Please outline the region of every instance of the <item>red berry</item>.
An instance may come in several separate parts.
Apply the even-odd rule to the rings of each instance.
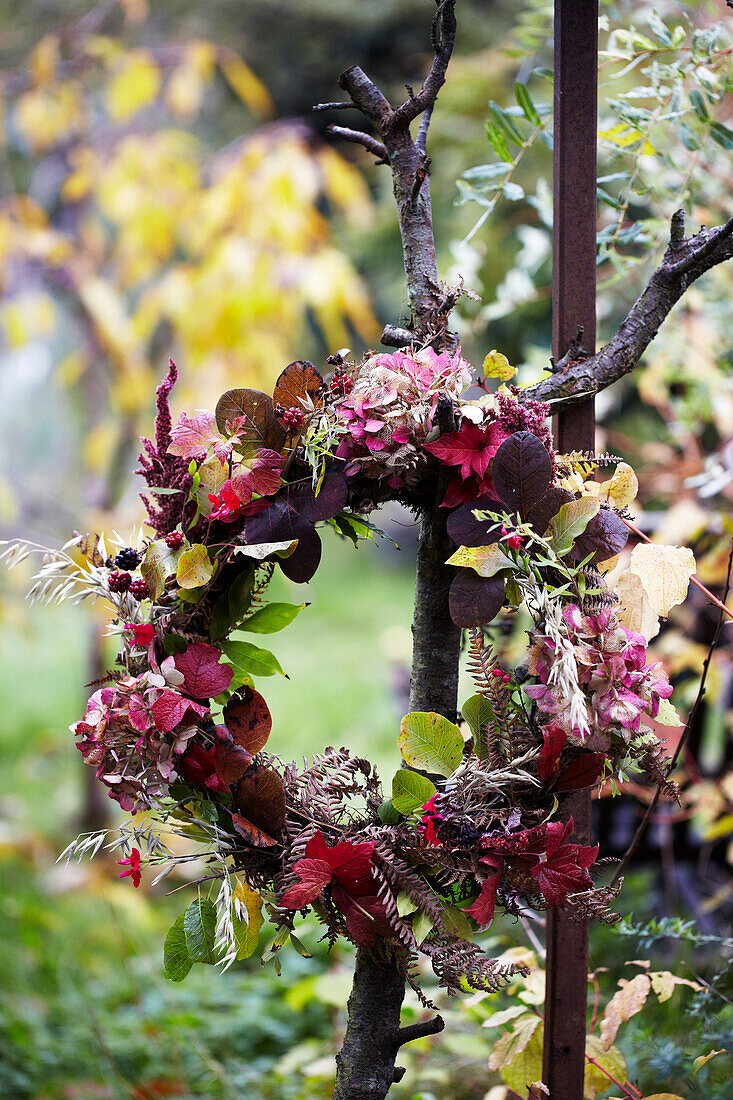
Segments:
[[[146,599],[149,595],[149,591],[148,586],[145,580],[141,578],[137,578],[130,583],[129,590],[131,595],[139,600]]]
[[[503,675],[502,671],[501,670],[497,668],[498,669],[493,669],[491,675],[496,678],[502,677]]]
[[[303,411],[296,407],[291,407],[282,410],[280,414],[281,418],[289,429],[296,430],[300,428],[305,420],[305,416]]]
[[[507,684],[511,682],[511,676],[507,674],[505,674],[502,678],[502,683]]]
[[[112,571],[108,578],[108,584],[110,592],[123,592],[130,588],[132,579],[130,573],[125,571]]]
[[[344,372],[342,368],[337,368],[330,382],[330,389],[333,394],[339,396],[347,396],[352,392],[354,383],[352,378]]]
[[[172,550],[177,550],[183,545],[184,537],[180,531],[172,531],[165,536],[165,544]]]

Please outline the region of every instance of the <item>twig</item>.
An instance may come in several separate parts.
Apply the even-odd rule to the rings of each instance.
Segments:
[[[564,356],[551,376],[521,391],[520,400],[551,401],[555,409],[572,405],[607,388],[634,369],[666,318],[692,282],[717,265],[733,258],[733,217],[720,226],[702,230],[693,237],[684,238],[684,224],[681,212],[677,212],[671,223],[669,245],[660,264],[612,338],[599,352],[581,361]]]
[[[443,1031],[445,1027],[445,1023],[443,1019],[440,1015],[436,1016],[424,1021],[419,1022],[399,1028],[394,1037],[394,1048],[398,1049],[407,1043],[426,1036],[437,1034]]]
[[[387,149],[383,143],[365,132],[330,124],[326,129],[326,133],[331,136],[340,138],[349,142],[362,145],[366,150],[378,158],[378,163],[389,163],[389,157]]]
[[[713,654],[719,640],[724,620],[723,612],[721,610],[713,639],[710,644],[703,666],[697,695],[688,715],[687,722],[671,760],[666,775],[668,776],[674,768],[687,739],[704,697],[706,681]],[[632,840],[623,857],[611,881],[611,885],[615,885],[638,848],[650,819],[658,804],[663,785],[663,781],[658,783],[653,799],[649,804]],[[729,595],[733,565],[733,543],[732,541],[728,562],[726,580],[724,588],[724,600]]]

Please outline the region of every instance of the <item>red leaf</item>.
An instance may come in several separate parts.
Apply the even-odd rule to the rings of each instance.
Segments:
[[[184,676],[183,688],[191,696],[198,699],[215,697],[225,691],[232,679],[233,671],[228,665],[220,664],[221,651],[213,646],[197,642],[188,646],[185,652],[174,657],[176,667]]]
[[[567,739],[567,732],[556,724],[551,723],[542,727],[543,737],[543,746],[538,758],[538,773],[541,780],[545,783],[553,773]]]
[[[232,815],[232,822],[235,829],[251,846],[260,848],[275,846],[278,842],[256,826],[237,813]]]
[[[161,732],[169,732],[176,728],[184,719],[188,711],[192,710],[198,715],[202,716],[207,713],[207,708],[184,697],[173,691],[164,691],[152,704],[151,711],[156,728]]]
[[[226,726],[221,725],[215,728],[216,741],[215,746],[215,762],[217,777],[225,790],[239,780],[252,762],[252,755],[245,749],[234,742]]]
[[[551,906],[556,907],[564,904],[568,894],[585,890],[592,886],[592,880],[587,869],[596,859],[598,851],[598,845],[591,847],[572,844],[564,844],[544,862],[531,869],[531,874],[537,879],[541,892]]]
[[[582,789],[593,785],[599,778],[603,770],[606,759],[606,755],[602,753],[585,753],[572,761],[561,773],[555,785],[555,789],[561,791]]]
[[[503,857],[494,855],[481,858],[481,862],[489,865],[493,872],[482,882],[479,897],[465,910],[466,914],[472,917],[480,927],[488,926],[493,922],[497,889],[500,881],[503,868]]]
[[[277,492],[281,484],[281,473],[284,461],[282,454],[267,448],[262,448],[251,459],[247,459],[236,468],[231,480],[233,489],[244,502],[248,502],[254,493],[267,496],[272,495]]]
[[[224,720],[234,740],[253,755],[262,749],[268,740],[272,727],[272,718],[267,704],[262,695],[246,686],[230,700],[223,712]]]
[[[332,879],[332,867],[322,859],[314,858],[305,858],[293,864],[293,871],[300,877],[301,882],[290,887],[282,897],[280,904],[283,908],[298,909],[304,907],[317,898],[324,888]]]
[[[469,421],[464,423],[459,432],[447,433],[434,442],[423,445],[424,449],[436,456],[446,465],[460,467],[461,478],[465,480],[474,475],[481,479],[486,473],[489,463],[496,453],[503,441],[510,437],[495,421],[483,427]]]
[[[306,845],[305,857],[319,859],[325,862],[332,868],[334,876],[347,891],[353,892],[359,888],[359,881],[371,874],[371,860],[374,846],[373,842],[354,844],[348,841],[338,843],[329,848],[320,830]]]

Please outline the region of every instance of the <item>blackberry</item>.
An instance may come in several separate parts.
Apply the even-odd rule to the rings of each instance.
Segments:
[[[149,595],[149,591],[148,586],[145,580],[141,578],[136,578],[130,583],[129,590],[131,595],[138,600],[146,599]]]
[[[330,382],[330,389],[333,394],[337,396],[347,396],[353,391],[353,380],[342,368],[337,367]]]
[[[121,570],[128,570],[135,569],[141,560],[141,555],[133,547],[125,547],[118,552],[114,560],[114,564]]]
[[[132,580],[130,573],[125,571],[112,571],[108,578],[108,584],[110,592],[124,592],[130,588]]]
[[[173,550],[177,550],[183,545],[184,537],[180,531],[175,530],[165,535],[165,542],[169,549]]]

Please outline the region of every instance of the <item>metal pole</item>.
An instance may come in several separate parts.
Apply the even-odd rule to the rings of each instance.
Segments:
[[[583,330],[582,347],[591,354],[595,349],[596,243],[596,154],[597,104],[598,0],[556,0],[554,54],[554,216],[553,239],[553,353],[558,360],[566,353],[580,326]],[[543,1079],[553,1100],[583,1100],[587,1006],[588,924],[577,924],[560,911],[550,910],[547,922],[547,977],[543,1066]],[[594,449],[595,423],[593,399],[558,415],[554,426],[556,446],[560,452]],[[575,823],[574,842],[590,842],[590,792],[578,792],[564,801],[563,816],[572,815]]]

